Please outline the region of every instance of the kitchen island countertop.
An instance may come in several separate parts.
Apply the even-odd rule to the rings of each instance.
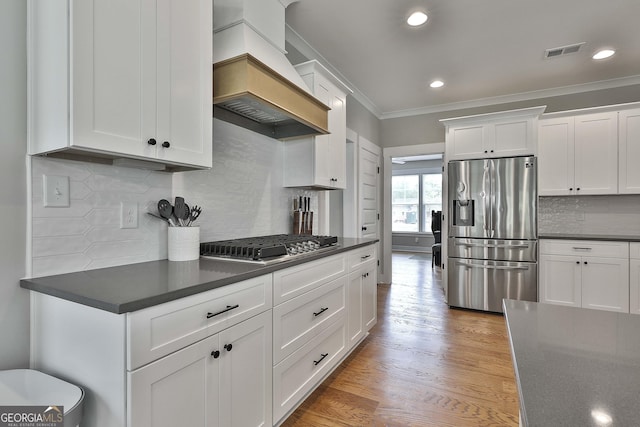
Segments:
[[[284,262],[267,265],[229,261],[220,261],[202,258],[198,260],[173,262],[162,260],[34,278],[21,279],[20,287],[118,314],[131,312],[259,276],[314,260],[352,250],[376,243],[377,239],[339,238],[338,245],[330,249],[300,257]]]
[[[585,240],[608,241],[617,241],[636,242],[640,242],[640,235],[614,235],[592,234],[580,234],[558,233],[539,233],[538,238],[541,239],[554,239],[577,240]]]
[[[637,426],[640,413],[638,398],[640,391],[640,316],[632,314],[568,307],[524,301],[504,300],[503,304],[520,400],[522,426]]]

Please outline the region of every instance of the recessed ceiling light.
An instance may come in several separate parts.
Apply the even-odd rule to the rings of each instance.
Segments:
[[[431,88],[439,88],[443,86],[444,86],[444,82],[443,82],[440,80],[434,80],[430,85]]]
[[[601,59],[605,59],[610,57],[614,55],[616,51],[608,49],[604,49],[595,53],[592,58],[597,60]]]
[[[427,16],[424,12],[420,11],[416,11],[411,14],[407,20],[408,25],[413,26],[419,26],[423,24],[427,21],[428,17]]]

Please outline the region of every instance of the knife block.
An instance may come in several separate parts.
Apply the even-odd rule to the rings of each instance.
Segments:
[[[313,217],[313,211],[298,211],[293,211],[293,235],[312,235]]]

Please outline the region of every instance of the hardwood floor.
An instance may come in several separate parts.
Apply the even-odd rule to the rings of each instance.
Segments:
[[[505,325],[503,316],[448,308],[444,301],[444,294],[438,283],[441,279],[439,268],[432,272],[430,254],[393,253],[393,285],[378,285],[378,322],[369,335],[344,362],[282,425],[287,427],[374,426],[518,426],[518,399]]]

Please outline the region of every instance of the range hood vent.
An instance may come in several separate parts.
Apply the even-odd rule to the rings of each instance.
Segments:
[[[237,125],[276,139],[288,139],[311,135],[328,134],[328,113],[329,107],[309,93],[290,81],[250,54],[245,53],[235,57],[218,62],[213,65],[213,93],[214,117]]]

